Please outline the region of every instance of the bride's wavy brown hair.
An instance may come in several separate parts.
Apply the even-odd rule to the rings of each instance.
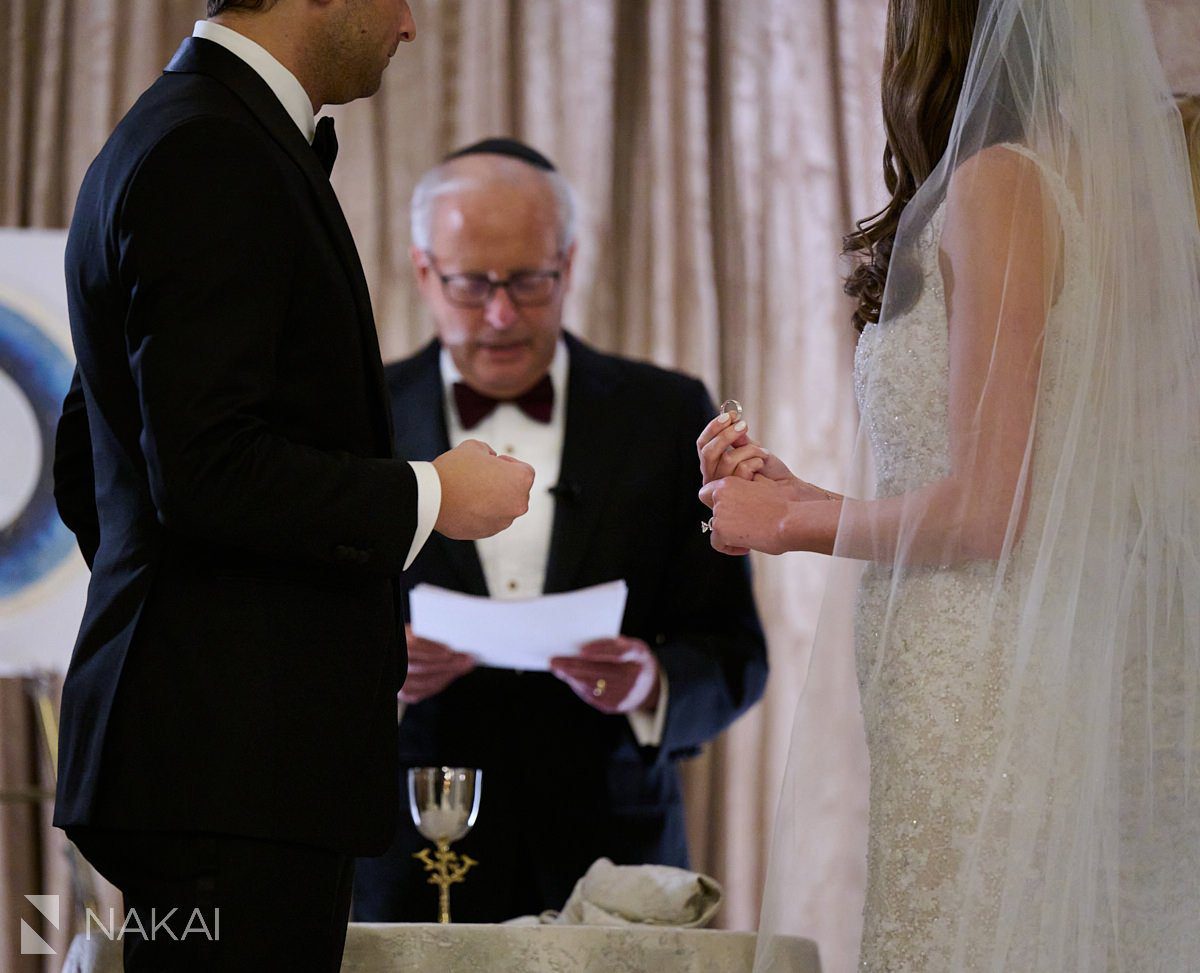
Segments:
[[[972,46],[979,0],[891,0],[888,12],[882,78],[882,105],[887,142],[883,159],[885,185],[892,198],[883,210],[857,223],[856,230],[844,239],[844,254],[854,257],[856,265],[845,282],[845,293],[859,301],[853,319],[857,331],[878,320],[898,228],[904,210],[945,153]]]

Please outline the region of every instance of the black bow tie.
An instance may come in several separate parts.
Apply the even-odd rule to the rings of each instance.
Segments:
[[[550,423],[554,398],[554,389],[549,375],[544,375],[542,380],[522,395],[514,399],[506,400],[496,399],[479,392],[462,382],[454,383],[453,392],[463,430],[470,430],[484,420],[503,401],[511,402],[532,419],[543,424]]]
[[[324,116],[317,121],[312,147],[327,175],[331,174],[338,152],[338,143],[334,128],[334,119],[329,116]]]

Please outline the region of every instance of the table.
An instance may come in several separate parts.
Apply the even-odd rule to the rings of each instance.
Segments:
[[[341,973],[547,973],[749,973],[753,965],[755,933],[651,927],[543,926],[452,924],[350,924]],[[121,944],[93,937],[89,942],[82,934],[75,938],[62,973],[121,973]],[[815,943],[794,937],[780,943],[787,955],[786,968],[792,973],[821,973]]]

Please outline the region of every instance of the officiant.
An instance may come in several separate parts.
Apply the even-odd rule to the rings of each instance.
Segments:
[[[402,767],[445,764],[483,769],[482,801],[477,825],[454,849],[479,863],[453,892],[455,921],[492,922],[563,906],[575,883],[601,855],[621,864],[688,865],[679,765],[759,699],[767,676],[766,652],[744,559],[715,554],[699,527],[709,514],[699,501],[694,436],[717,412],[701,381],[678,373],[597,351],[563,329],[563,309],[576,253],[574,196],[571,187],[544,154],[511,139],[490,139],[456,151],[422,178],[413,196],[411,259],[420,293],[436,325],[437,337],[414,356],[387,369],[399,453],[420,461],[474,437],[536,468],[528,514],[500,536],[476,544],[433,536],[404,578],[406,589],[422,582],[495,599],[520,599],[623,579],[630,590],[620,635],[582,647],[565,646],[546,673],[480,667],[471,656],[409,634],[409,673],[400,696],[399,738]],[[355,918],[360,921],[432,921],[437,895],[414,853],[427,845],[404,813],[394,843],[382,858],[359,860],[355,884]]]

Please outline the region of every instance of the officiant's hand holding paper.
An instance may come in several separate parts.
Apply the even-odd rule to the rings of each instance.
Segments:
[[[411,625],[407,625],[406,630],[408,649],[408,666],[406,678],[399,694],[400,701],[409,704],[419,703],[441,692],[453,682],[476,667],[476,660],[470,654],[458,652],[441,643],[422,638],[413,634]]]
[[[550,660],[550,671],[565,682],[583,702],[605,714],[626,714],[642,708],[653,708],[657,703],[660,687],[658,659],[644,641],[632,637],[618,636],[614,638],[593,641],[583,646],[578,655],[555,657]]]

